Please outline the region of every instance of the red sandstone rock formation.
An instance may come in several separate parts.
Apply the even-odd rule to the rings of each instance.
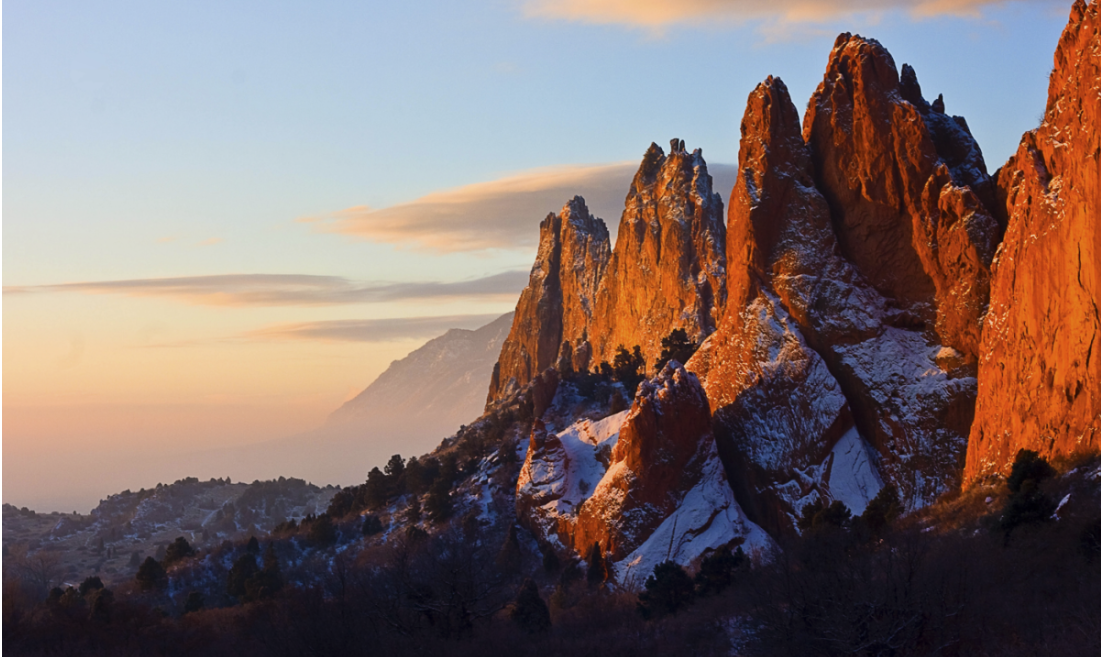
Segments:
[[[491,402],[511,390],[517,390],[545,369],[556,365],[563,341],[582,342],[593,312],[596,290],[610,256],[609,234],[603,221],[590,215],[582,197],[575,197],[564,206],[559,215],[550,214],[541,224],[539,247],[528,285],[521,294],[510,334],[504,344],[492,377],[488,398]]]
[[[683,141],[674,139],[668,156],[655,144],[651,144],[632,183],[619,227],[614,252],[597,294],[596,311],[589,333],[594,361],[611,361],[618,346],[640,346],[649,366],[661,353],[661,339],[677,328],[684,328],[692,339],[701,340],[713,331],[726,297],[725,234],[722,197],[712,192],[711,180],[700,150],[686,153]]]
[[[1101,112],[1101,9],[1098,2],[1076,1],[1057,49],[1043,124],[1023,137],[1017,152],[997,174],[997,194],[1009,218],[1005,239],[996,258],[989,311],[982,332],[977,409],[968,447],[965,480],[971,483],[988,474],[1005,473],[1019,448],[1033,449],[1050,458],[1101,449],[1101,316],[1097,310],[1101,288]]]
[[[596,420],[582,419],[562,427],[567,408],[577,396],[570,383],[563,384],[551,410],[533,427],[526,459],[518,479],[516,498],[517,518],[543,542],[562,551],[588,552],[594,542],[600,544],[614,564],[621,581],[635,574],[645,578],[658,563],[671,558],[686,565],[712,550],[743,542],[748,554],[771,544],[766,534],[744,516],[726,479],[713,436],[707,398],[696,377],[673,360],[656,376],[642,384],[630,410]]]
[[[824,79],[812,97],[804,122],[804,138],[810,148],[819,189],[829,202],[841,251],[874,288],[913,318],[912,322],[934,324],[942,344],[955,348],[973,361],[978,352],[979,322],[987,307],[990,263],[1000,236],[999,224],[979,199],[989,195],[989,181],[980,151],[962,118],[943,115],[943,99],[931,105],[924,100],[912,68],[904,67],[901,81],[890,54],[877,41],[842,34],[835,44]]]
[[[879,477],[897,484],[912,507],[923,505],[951,487],[958,478],[975,390],[975,379],[936,360],[944,351],[935,332],[921,327],[920,315],[956,318],[968,330],[978,331],[977,315],[967,323],[954,312],[941,312],[936,303],[950,295],[913,296],[904,302],[884,296],[846,256],[837,234],[857,229],[831,221],[831,208],[813,177],[812,151],[799,134],[798,115],[782,82],[771,77],[751,94],[742,127],[739,182],[732,193],[728,224],[728,302],[725,320],[688,365],[703,380],[715,415],[715,432],[735,491],[751,519],[775,532],[789,530],[802,505],[821,497],[840,499],[858,512],[879,487]],[[960,241],[938,207],[936,217],[920,200],[935,197],[938,203],[966,197],[970,214],[957,212],[955,217],[989,216],[969,188],[956,186],[947,163],[937,159],[928,133],[918,133],[919,142],[931,152],[930,177],[915,191],[913,217],[881,200],[866,186],[860,193],[866,208],[856,217],[883,232],[898,228],[892,222],[937,229],[939,241],[920,253],[909,243],[893,257],[911,259],[924,275],[931,262],[939,265],[948,246]],[[896,101],[920,125],[920,113],[900,98],[867,98],[866,94],[897,95],[897,76],[894,91],[884,89],[894,65],[877,43],[840,39],[829,69],[839,72],[832,89],[860,89],[848,96],[847,105],[866,108]],[[860,158],[876,153],[821,149],[821,166],[831,170],[847,167],[869,171],[874,167]],[[853,428],[875,448],[874,463],[849,459],[850,473],[837,471],[839,443],[846,451],[864,444]],[[845,128],[847,134],[875,133],[866,111],[858,111]],[[870,77],[861,66],[873,67],[878,84],[852,82]],[[958,277],[969,273],[955,259],[948,268]],[[902,142],[895,150],[905,153],[914,150]],[[955,284],[976,286],[974,277]],[[903,283],[888,278],[880,287]],[[875,264],[872,254],[857,254]]]
[[[686,492],[692,489],[702,475],[703,459],[714,442],[708,401],[697,378],[673,360],[653,379],[643,382],[621,429],[619,438],[612,452],[608,470],[589,499],[581,506],[573,539],[575,548],[582,553],[596,541],[616,560],[621,559],[640,545],[677,507]]]

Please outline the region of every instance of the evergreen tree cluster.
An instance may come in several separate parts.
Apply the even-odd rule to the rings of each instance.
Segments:
[[[368,511],[379,511],[401,496],[408,495],[419,498],[427,494],[423,510],[433,522],[439,522],[450,516],[451,510],[450,492],[460,473],[453,457],[440,460],[434,457],[412,457],[405,462],[400,455],[393,455],[382,470],[376,467],[371,470],[364,484],[343,489],[334,495],[326,512],[331,518],[337,520]],[[415,505],[419,510],[421,506],[418,498]]]
[[[675,360],[684,365],[698,349],[699,345],[690,339],[683,328],[673,329],[669,335],[661,340],[662,350],[660,355],[654,366],[655,373],[661,371],[669,361]]]
[[[622,383],[630,398],[633,399],[637,391],[638,386],[646,376],[646,363],[640,347],[636,344],[631,352],[624,346],[619,344],[611,364],[605,361],[600,363],[598,367],[600,374],[613,380]]]

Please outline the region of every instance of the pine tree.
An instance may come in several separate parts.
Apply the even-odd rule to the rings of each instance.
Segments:
[[[163,564],[166,569],[175,563],[195,555],[195,551],[186,539],[182,536],[176,538],[166,549]]]
[[[307,539],[311,545],[318,547],[326,547],[334,543],[337,538],[336,531],[331,518],[327,513],[323,513],[313,519],[309,526],[307,533]]]
[[[662,351],[658,359],[655,363],[655,372],[660,372],[670,360],[675,360],[682,364],[686,363],[699,347],[688,338],[687,332],[683,328],[673,329],[669,335],[661,340]]]
[[[417,524],[421,519],[421,506],[419,498],[417,495],[410,495],[410,501],[405,513],[405,521],[411,524]]]
[[[385,506],[389,496],[387,481],[386,476],[375,466],[369,473],[364,488],[364,503],[367,508],[372,509],[377,509]]]
[[[496,565],[502,571],[509,574],[513,574],[519,571],[522,559],[522,552],[518,536],[517,527],[512,525],[496,557]]]
[[[740,546],[733,555],[729,550],[723,549],[716,551],[706,557],[701,561],[699,570],[694,578],[696,594],[702,597],[716,595],[729,587],[732,583],[735,572],[747,563],[748,559]]]
[[[201,610],[205,604],[205,599],[202,593],[197,591],[191,591],[186,599],[183,611],[186,614]]]
[[[1017,454],[1011,468],[1011,472],[1007,480],[1007,486],[1012,493],[1020,492],[1026,481],[1031,481],[1036,484],[1055,475],[1055,471],[1046,460],[1040,457],[1038,453],[1032,450],[1020,449]]]
[[[644,618],[653,618],[676,613],[693,602],[695,595],[695,588],[692,580],[681,566],[672,561],[666,561],[656,566],[652,575],[645,582],[645,590],[639,595],[638,608]]]
[[[601,587],[609,580],[610,576],[609,570],[603,553],[600,544],[595,541],[588,553],[588,569],[586,577],[588,583],[590,587]]]
[[[245,601],[249,602],[263,599],[273,596],[282,589],[283,582],[277,556],[273,545],[270,541],[265,550],[262,569],[246,580],[245,585]]]
[[[869,503],[864,512],[860,517],[861,522],[875,535],[879,534],[889,525],[900,516],[903,510],[897,487],[893,484],[888,484],[881,489]]]
[[[626,389],[630,398],[634,398],[639,383],[643,380],[645,372],[645,360],[638,345],[635,346],[632,352],[628,352],[624,346],[620,345],[617,349],[612,365],[614,378],[622,383]]]
[[[373,514],[367,514],[364,518],[362,529],[363,536],[372,536],[382,532],[383,528],[382,524],[378,516]]]
[[[255,556],[248,552],[246,552],[239,557],[230,570],[227,579],[227,585],[226,590],[229,595],[239,598],[244,598],[246,591],[246,583],[259,572],[256,561]]]
[[[97,576],[89,576],[79,586],[78,591],[81,596],[86,596],[90,592],[104,588],[101,578]]]
[[[425,504],[425,509],[431,521],[437,523],[442,522],[451,516],[453,508],[452,501],[450,495],[450,483],[446,477],[440,476],[433,484],[429,491]]]
[[[152,557],[147,557],[144,562],[140,566],[136,576],[136,580],[141,590],[147,591],[163,587],[167,582],[167,576],[165,570],[157,560]]]
[[[548,607],[540,595],[536,584],[530,579],[526,579],[520,589],[516,598],[509,611],[509,618],[526,632],[533,634],[544,632],[550,628],[551,621]]]

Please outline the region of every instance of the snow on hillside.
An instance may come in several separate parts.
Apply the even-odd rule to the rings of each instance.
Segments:
[[[775,544],[763,529],[747,519],[734,497],[733,492],[727,481],[713,441],[706,446],[706,453],[701,455],[704,466],[703,478],[685,496],[678,507],[650,536],[643,544],[616,564],[616,576],[620,583],[641,585],[659,563],[669,560],[682,564],[690,564],[709,552],[737,543],[756,561],[767,558]]]

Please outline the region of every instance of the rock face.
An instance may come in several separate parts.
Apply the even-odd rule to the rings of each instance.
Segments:
[[[732,193],[728,221],[728,301],[724,321],[688,365],[704,382],[715,416],[715,433],[737,495],[752,519],[773,532],[790,531],[803,505],[824,496],[862,509],[867,495],[848,495],[854,487],[873,495],[883,480],[896,484],[911,507],[923,506],[958,482],[976,387],[973,371],[959,365],[974,359],[998,224],[965,180],[990,193],[981,154],[961,119],[945,117],[922,99],[913,70],[906,66],[902,82],[888,53],[875,42],[843,34],[832,53],[827,77],[813,98],[800,135],[798,114],[781,80],[770,78],[751,94],[742,127],[739,181]],[[872,446],[871,458],[845,461],[836,457],[842,437],[860,449]],[[842,473],[833,466],[860,461],[859,472]]]
[[[541,222],[538,254],[530,275],[529,284],[521,294],[510,333],[503,346],[492,376],[488,398],[490,403],[508,391],[518,389],[544,370],[555,365],[564,341],[581,343],[592,319],[597,288],[610,256],[609,234],[603,221],[590,215],[582,197],[573,197],[558,215],[550,214]]]
[[[596,313],[588,336],[594,347],[593,361],[612,360],[617,347],[639,345],[649,366],[659,357],[662,339],[676,328],[684,328],[692,339],[701,340],[713,331],[726,298],[725,235],[722,198],[712,191],[712,181],[700,150],[686,152],[683,140],[673,139],[668,156],[654,143],[647,151],[626,198],[626,206],[620,222],[615,249],[597,294]]]
[[[997,194],[1009,218],[1005,239],[997,256],[989,310],[982,333],[977,410],[968,448],[965,478],[969,483],[989,474],[1006,472],[1018,449],[1028,448],[1048,458],[1101,449],[1101,343],[1101,318],[1098,307],[1101,278],[1101,112],[1101,24],[1099,4],[1076,1],[1056,52],[1046,109],[1042,126],[1025,134],[1016,153],[997,174]]]
[[[775,535],[792,531],[802,507],[815,500],[840,500],[859,514],[885,483],[897,486],[908,509],[920,508],[961,483],[1003,470],[1021,446],[1055,457],[1101,448],[1101,346],[1097,296],[1101,282],[1101,42],[1098,4],[1078,1],[1059,46],[1044,124],[1025,136],[1016,155],[992,179],[964,118],[946,115],[943,96],[928,103],[912,67],[898,68],[879,42],[846,34],[837,39],[824,77],[801,120],[783,82],[771,77],[753,90],[742,122],[738,179],[731,194],[726,232],[702,157],[675,140],[668,156],[652,145],[633,181],[614,250],[584,310],[548,319],[554,337],[532,363],[582,368],[611,358],[616,347],[639,345],[651,363],[670,329],[683,328],[704,343],[684,368],[674,363],[641,386],[631,410],[592,423],[560,412],[567,376],[534,431],[517,491],[517,512],[542,541],[583,553],[599,542],[621,573],[668,558],[690,561],[708,549],[753,536],[759,525]],[[516,342],[538,343],[538,322],[516,332]]]
[[[517,486],[517,516],[544,542],[584,554],[597,542],[616,566],[621,580],[636,569],[645,578],[657,563],[671,558],[685,565],[711,550],[735,543],[746,543],[746,551],[766,549],[771,543],[762,530],[745,519],[726,481],[711,429],[707,398],[697,378],[673,360],[656,377],[642,384],[631,409],[596,421],[580,420],[556,432],[540,420],[535,424]],[[567,402],[568,393],[555,400],[558,407]]]
[[[913,324],[933,323],[940,342],[974,359],[978,354],[979,320],[986,311],[989,291],[989,267],[1001,233],[997,222],[980,200],[980,195],[989,197],[990,182],[981,153],[962,118],[945,116],[942,98],[932,106],[924,100],[913,69],[904,65],[901,80],[890,54],[875,40],[842,34],[835,44],[824,80],[813,95],[804,122],[804,138],[810,148],[818,187],[829,202],[841,251],[875,289],[912,317]]]

